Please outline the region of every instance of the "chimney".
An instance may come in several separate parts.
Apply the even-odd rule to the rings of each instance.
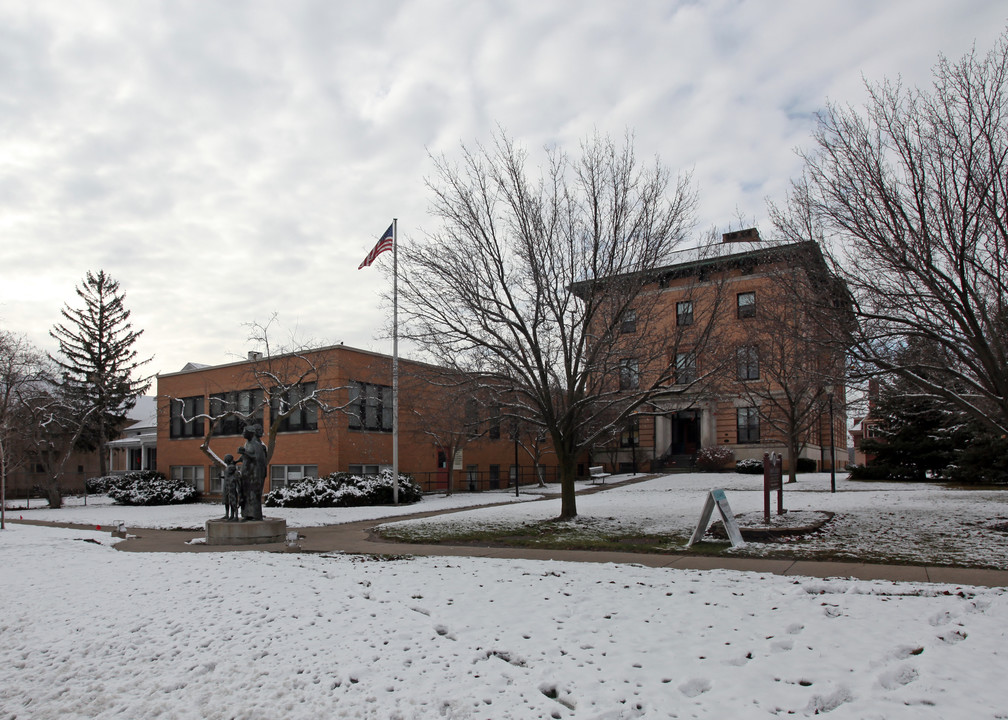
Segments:
[[[253,351],[248,351],[248,361],[253,362],[261,360],[263,356],[261,352]]]
[[[761,242],[757,228],[749,228],[730,232],[723,233],[722,238],[723,243],[742,242]]]

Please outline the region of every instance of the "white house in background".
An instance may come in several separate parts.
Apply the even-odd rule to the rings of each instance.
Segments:
[[[157,430],[157,405],[155,396],[140,396],[128,416],[132,422],[124,428],[119,438],[106,444],[109,451],[109,473],[123,473],[136,470],[156,470]]]

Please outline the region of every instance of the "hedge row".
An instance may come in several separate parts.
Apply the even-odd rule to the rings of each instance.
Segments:
[[[191,503],[199,499],[196,491],[188,482],[166,478],[162,473],[148,470],[130,472],[122,475],[105,476],[88,481],[87,490],[94,493],[106,493],[119,504],[145,506]]]
[[[379,476],[358,476],[340,472],[334,473],[322,478],[306,478],[276,489],[266,494],[263,499],[263,505],[271,507],[349,507],[391,504],[393,500],[393,477],[391,471],[385,471]],[[401,504],[412,504],[422,499],[422,489],[409,476],[400,474],[398,499]]]

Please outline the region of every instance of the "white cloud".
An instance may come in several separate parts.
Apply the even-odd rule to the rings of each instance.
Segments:
[[[456,0],[409,2],[158,2],[123,4],[106,0],[9,2],[0,7],[0,320],[5,328],[27,332],[40,344],[86,270],[102,267],[122,282],[136,324],[145,328],[140,354],[157,356],[152,369],[174,372],[187,361],[223,362],[247,349],[243,323],[279,312],[283,322],[298,322],[310,337],[388,351],[388,341],[376,339],[388,318],[379,298],[387,283],[377,270],[355,268],[393,216],[399,216],[402,241],[431,223],[424,177],[432,171],[427,151],[455,153],[460,142],[486,142],[499,124],[537,155],[542,145],[559,143],[573,150],[589,132],[634,133],[641,157],[660,155],[673,169],[694,170],[700,193],[700,226],[727,225],[738,211],[759,221],[767,197],[779,199],[800,165],[792,150],[808,141],[816,111],[830,100],[859,104],[864,98],[862,78],[897,77],[925,85],[939,52],[958,58],[975,42],[984,51],[1003,29],[1008,15],[993,2],[745,2],[525,2],[473,3]]]

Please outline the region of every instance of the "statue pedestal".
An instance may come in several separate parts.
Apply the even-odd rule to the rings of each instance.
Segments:
[[[284,542],[286,538],[286,520],[277,518],[265,518],[261,520],[239,521],[209,520],[205,523],[207,545],[244,545],[277,543]]]

